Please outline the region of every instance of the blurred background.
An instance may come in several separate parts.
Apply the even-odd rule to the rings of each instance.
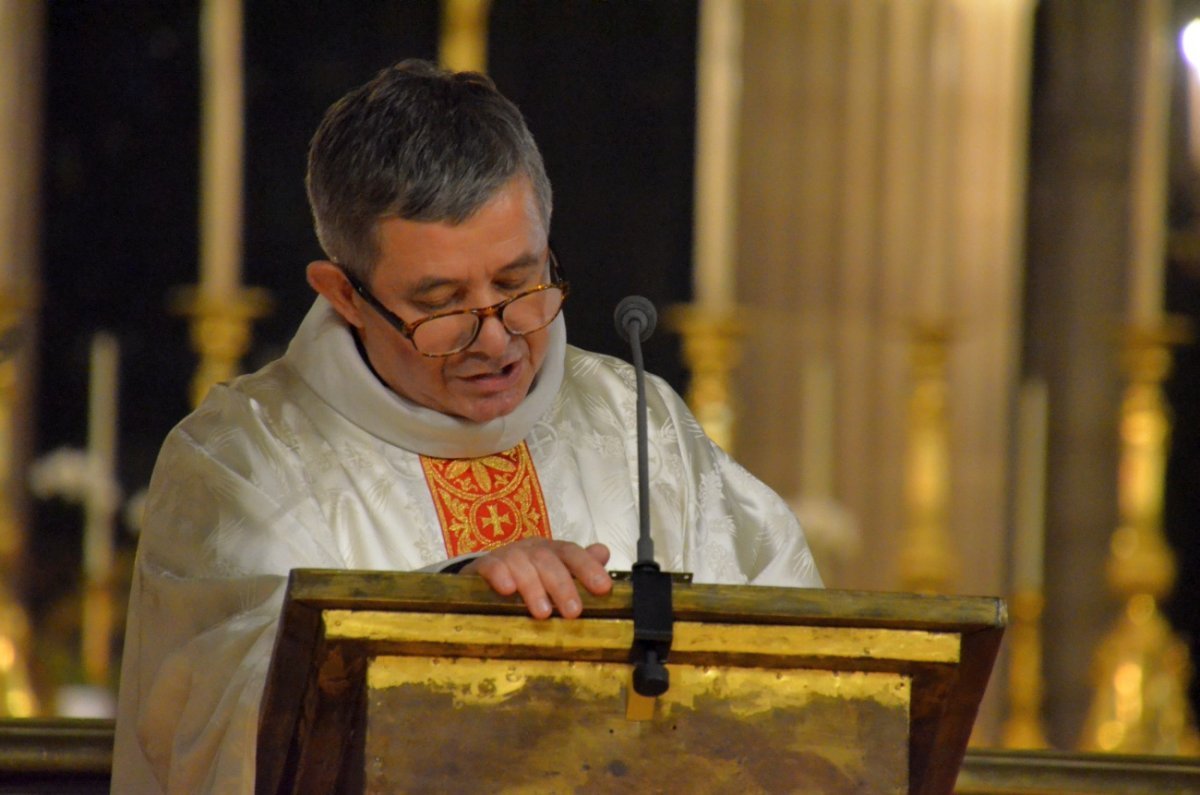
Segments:
[[[1200,80],[1183,55],[1183,29],[1200,11],[1198,0],[710,0],[633,3],[592,0],[357,0],[353,3],[96,0],[0,0],[0,334],[3,434],[5,605],[0,652],[8,715],[103,714],[118,677],[124,597],[137,534],[137,494],[147,486],[161,439],[191,408],[193,381],[208,356],[250,371],[280,355],[312,300],[302,269],[320,255],[303,192],[306,144],[327,105],[386,66],[411,56],[484,69],[522,110],[542,148],[555,193],[552,241],[572,284],[567,333],[576,346],[626,356],[610,322],[613,306],[625,293],[647,294],[669,318],[647,347],[647,364],[687,396],[713,437],[797,508],[829,587],[1009,596],[1013,623],[977,729],[976,744],[1196,754],[1194,718],[1200,694],[1189,669],[1200,653],[1200,357],[1194,342],[1200,302]],[[201,254],[223,210],[237,231],[230,258]],[[241,144],[229,170],[205,177],[204,153]],[[217,107],[232,100],[241,124],[204,132]],[[206,83],[205,63],[222,56],[235,67]],[[200,330],[197,313],[233,326]]]

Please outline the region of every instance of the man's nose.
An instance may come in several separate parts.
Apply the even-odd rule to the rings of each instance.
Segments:
[[[498,314],[492,314],[482,319],[481,326],[475,341],[469,349],[472,351],[495,357],[502,355],[507,349],[511,335],[502,322]]]

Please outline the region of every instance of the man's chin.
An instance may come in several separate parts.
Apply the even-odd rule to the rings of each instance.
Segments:
[[[510,414],[522,403],[528,390],[527,385],[525,388],[508,390],[498,393],[465,397],[460,404],[459,416],[471,422],[484,423]]]
[[[521,402],[498,404],[489,401],[482,404],[475,404],[471,406],[460,416],[469,421],[481,424],[497,419],[512,413]]]

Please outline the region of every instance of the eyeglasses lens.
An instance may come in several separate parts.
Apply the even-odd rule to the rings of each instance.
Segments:
[[[469,311],[433,318],[419,324],[413,332],[412,340],[417,350],[426,355],[446,355],[458,352],[466,348],[474,341],[483,319]],[[507,330],[512,334],[520,336],[539,330],[552,322],[561,309],[564,298],[563,290],[557,287],[551,287],[520,296],[506,305],[502,311],[500,318]]]

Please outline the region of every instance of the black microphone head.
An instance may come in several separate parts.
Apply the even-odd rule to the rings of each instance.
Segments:
[[[647,340],[655,329],[657,318],[657,313],[652,301],[640,295],[632,295],[624,298],[619,302],[614,312],[614,319],[616,328],[622,339],[629,342],[633,324],[638,324],[639,328],[638,339],[643,342]]]

